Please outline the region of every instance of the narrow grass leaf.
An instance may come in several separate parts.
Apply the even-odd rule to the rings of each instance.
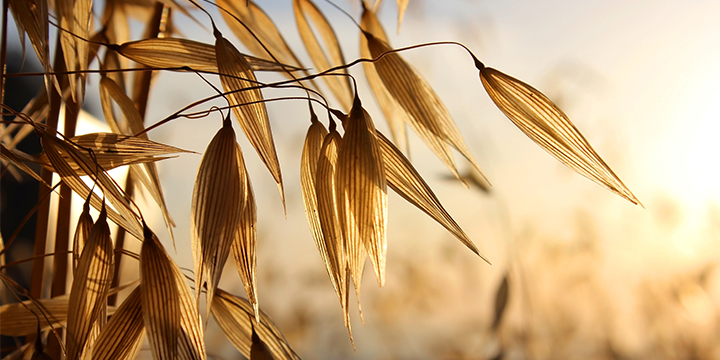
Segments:
[[[95,343],[92,355],[95,360],[127,360],[134,359],[138,354],[143,342],[145,335],[145,326],[143,320],[143,315],[141,305],[141,286],[137,286],[123,302],[101,331]]]
[[[410,162],[393,143],[381,133],[376,131],[383,157],[388,185],[403,198],[423,211],[444,227],[472,251],[489,263],[487,259],[481,254],[475,245],[461,228],[444,208],[432,190]]]
[[[247,137],[274,178],[279,190],[283,206],[285,206],[285,201],[281,171],[274,142],[265,104],[261,102],[263,98],[260,89],[242,90],[251,87],[256,86],[257,82],[256,78],[242,54],[226,39],[216,32],[216,41],[215,46],[220,77],[223,88],[226,92],[231,92],[228,96],[230,104],[234,106],[233,111]]]
[[[247,198],[248,188],[244,165],[235,136],[230,119],[226,118],[221,129],[214,136],[204,154],[198,171],[193,191],[191,210],[191,225],[195,280],[198,297],[203,286],[207,284],[207,299],[208,305],[212,300],[212,295],[229,254],[241,219]]]
[[[335,33],[327,20],[314,3],[310,0],[293,0],[293,7],[296,21],[301,38],[315,67],[316,72],[321,72],[333,67],[339,66],[346,63],[343,56],[338,40]],[[353,95],[350,81],[348,76],[322,76],[323,79],[342,107],[346,111],[350,109]],[[315,26],[315,28],[319,33],[325,46],[325,52],[308,22],[308,17]],[[343,69],[336,72],[339,74],[348,74],[347,69]]]
[[[359,280],[358,275],[360,257],[360,249],[364,248],[369,256],[377,277],[378,283],[382,286],[385,280],[385,261],[387,246],[386,234],[387,222],[387,194],[384,165],[373,122],[356,97],[351,111],[344,125],[345,133],[339,150],[337,170],[337,195],[343,236],[348,243],[350,268],[354,275],[353,281]]]
[[[520,130],[557,159],[580,174],[603,186],[634,204],[641,204],[635,196],[595,151],[589,143],[559,107],[538,90],[521,81],[492,68],[482,67],[480,71],[480,77],[485,88],[492,100],[498,107]]]
[[[225,335],[241,354],[247,358],[251,357],[252,338],[253,326],[259,338],[266,346],[275,360],[286,360],[301,359],[291,348],[287,341],[268,315],[261,311],[259,322],[255,322],[253,306],[246,299],[240,298],[218,289],[216,293],[216,297],[212,304],[211,311],[214,318],[217,322]]]
[[[234,261],[248,298],[253,307],[256,319],[259,321],[259,312],[257,296],[257,288],[256,274],[257,260],[256,256],[257,236],[257,213],[256,204],[249,176],[244,170],[244,163],[241,162],[242,158],[239,146],[237,146],[237,151],[240,160],[238,166],[243,166],[243,174],[246,178],[247,188],[247,200],[242,212],[241,218],[231,248]]]
[[[408,115],[388,91],[378,74],[374,64],[369,62],[363,62],[363,69],[369,85],[390,129],[392,137],[400,149],[408,153],[408,147],[406,125],[412,123]],[[381,25],[377,19],[375,12],[363,7],[361,22],[362,29],[372,34],[376,37],[386,42],[388,41],[385,33]],[[367,38],[363,35],[360,36],[360,53],[363,58],[372,58],[368,45]]]

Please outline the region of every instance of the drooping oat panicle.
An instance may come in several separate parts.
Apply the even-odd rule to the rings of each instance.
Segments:
[[[347,244],[343,237],[338,208],[342,204],[338,197],[338,184],[337,180],[338,156],[342,139],[334,128],[325,136],[317,163],[316,182],[318,211],[322,234],[322,241],[318,246],[324,261],[333,286],[338,296],[344,315],[344,321],[352,339],[348,307],[349,285],[349,264]],[[356,284],[358,303],[359,299],[360,276]],[[359,256],[364,263],[365,257],[363,251]]]
[[[399,148],[407,153],[409,152],[407,139],[406,124],[412,124],[408,115],[396,100],[390,94],[380,78],[374,64],[367,62],[363,62],[363,69],[367,80],[378,104],[384,115],[385,119],[389,126],[393,140],[395,141]],[[388,41],[383,28],[377,19],[375,12],[366,8],[363,1],[363,11],[361,21],[361,26],[363,30],[386,42]],[[372,58],[365,35],[360,35],[360,53],[363,58]]]
[[[248,193],[247,179],[243,161],[229,117],[223,121],[223,125],[210,142],[200,164],[193,191],[191,213],[191,236],[195,274],[195,283],[198,299],[201,291],[207,282],[207,304],[211,302],[213,293],[221,274],[240,224]]]
[[[381,133],[376,131],[383,157],[387,182],[390,187],[398,194],[437,221],[471,250],[487,262],[489,262],[479,251],[475,245],[445,209],[432,190],[410,162],[393,143]]]
[[[259,320],[259,312],[257,296],[256,268],[257,266],[256,249],[257,245],[257,213],[256,204],[249,176],[245,170],[239,146],[236,146],[239,160],[238,167],[242,166],[243,170],[243,174],[246,178],[247,190],[247,199],[241,215],[240,221],[233,239],[231,249],[236,268],[240,277],[246,292],[248,299],[253,306],[256,318]]]
[[[281,171],[274,142],[265,104],[261,102],[263,98],[261,91],[257,89],[241,91],[257,85],[256,78],[242,54],[226,39],[217,31],[215,31],[216,41],[215,46],[218,66],[221,82],[225,91],[230,93],[227,97],[233,107],[233,111],[247,137],[274,178],[278,187],[283,205],[285,206],[284,192]]]
[[[251,358],[252,337],[253,327],[258,336],[276,360],[290,360],[299,359],[275,324],[271,320],[268,315],[261,311],[259,321],[255,322],[253,306],[245,299],[234,296],[218,288],[212,305],[211,310],[213,316],[228,339],[246,358]]]
[[[148,135],[142,132],[145,130],[142,118],[134,103],[127,95],[124,89],[108,77],[102,77],[100,82],[102,107],[108,124],[115,133],[129,135],[142,134],[137,136],[143,140],[148,140]],[[146,188],[160,208],[161,208],[168,232],[174,242],[174,238],[172,228],[175,227],[175,223],[171,216],[166,204],[156,167],[153,162],[145,162],[141,165],[131,165],[132,172]],[[125,120],[123,123],[118,123],[113,113],[112,106],[113,101],[120,108]]]
[[[296,21],[301,38],[315,67],[316,72],[321,72],[333,67],[346,64],[337,38],[332,28],[327,20],[314,3],[310,0],[293,0],[293,7]],[[350,109],[352,102],[352,88],[348,76],[323,76],[323,79],[345,111]],[[311,20],[321,37],[325,46],[326,52],[321,45],[308,22],[308,18]],[[347,69],[337,70],[337,73],[348,75]]]
[[[67,141],[59,139],[45,131],[40,131],[41,143],[51,165],[53,169],[72,190],[85,199],[91,195],[92,191],[79,176],[80,173],[89,174],[116,210],[107,208],[107,217],[137,238],[142,238],[142,228],[132,206],[123,192],[118,188],[116,183],[106,174],[103,168],[96,163],[87,155]],[[92,194],[91,205],[100,211],[103,203],[96,194]],[[82,169],[75,172],[67,161],[67,156]]]
[[[134,359],[140,351],[146,333],[141,305],[141,286],[137,286],[123,302],[101,331],[95,343],[92,354],[92,359],[99,360],[127,360]]]
[[[82,212],[78,219],[78,220],[73,240],[73,272],[78,268],[79,260],[86,242],[87,242],[94,223],[90,213],[90,197],[88,197],[84,203]]]
[[[73,283],[70,291],[67,332],[68,359],[78,359],[86,347],[89,335],[98,317],[107,308],[107,296],[111,286],[114,267],[114,257],[113,246],[107,221],[107,213],[104,205],[98,217],[89,234],[78,263],[78,267],[74,272]]]
[[[38,321],[40,321],[40,330],[45,331],[51,328],[57,328],[66,324],[68,316],[68,309],[69,295],[64,295],[48,299],[27,300],[20,303],[5,304],[0,307],[0,335],[18,337],[31,335],[37,332]]]
[[[356,95],[350,114],[344,124],[345,133],[339,149],[337,170],[336,175],[338,208],[343,236],[346,240],[350,270],[357,288],[360,280],[360,262],[364,262],[364,257],[360,257],[363,249],[367,251],[381,287],[385,281],[385,258],[387,247],[386,235],[387,223],[387,191],[382,154],[375,133],[375,127],[369,115],[362,107],[359,99]]]
[[[118,47],[117,51],[125,57],[151,68],[170,68],[187,67],[192,70],[214,72],[218,71],[215,48],[213,45],[182,38],[166,37],[140,40],[124,43]],[[299,68],[243,54],[251,68],[255,71],[299,71]]]
[[[481,80],[488,94],[499,109],[521,130],[534,141],[557,159],[575,171],[635,204],[641,203],[596,152],[562,110],[543,94],[532,86],[492,68],[479,66]]]

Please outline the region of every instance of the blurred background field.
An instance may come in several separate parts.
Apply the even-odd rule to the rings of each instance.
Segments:
[[[484,63],[532,84],[561,106],[603,158],[645,205],[635,206],[564,167],[525,137],[490,101],[469,58],[457,47],[432,47],[405,52],[402,56],[418,69],[444,101],[492,186],[487,191],[472,185],[468,190],[455,180],[416,136],[411,137],[411,159],[451,214],[493,264],[484,263],[427,216],[393,194],[390,198],[387,283],[382,289],[367,275],[361,300],[365,324],[351,311],[356,348],[354,352],[342,323],[342,313],[305,221],[299,182],[300,153],[309,121],[305,102],[276,102],[268,105],[287,190],[287,219],[270,176],[245,139],[240,139],[259,204],[258,292],[261,308],[271,316],[303,359],[720,359],[720,141],[720,24],[720,3],[705,1],[441,1],[411,0],[400,34],[395,33],[395,3],[386,0],[380,14],[394,48],[429,41],[456,40],[469,46]],[[189,244],[190,195],[201,156],[188,154],[158,163],[170,207],[178,226],[175,231],[177,244]],[[161,73],[151,94],[148,118],[152,122],[214,92],[193,75]],[[151,132],[150,139],[202,153],[221,120],[213,116],[198,121],[180,120]],[[299,43],[289,1],[257,1],[270,14],[302,61],[310,64]],[[318,3],[334,26],[348,61],[358,57],[358,31],[348,19],[325,3]],[[239,358],[223,336],[207,336],[209,354],[225,359]],[[361,79],[360,95],[381,130],[387,128],[360,71],[350,71]],[[178,17],[180,32],[198,41],[212,42],[212,34],[186,18]],[[498,325],[493,326],[496,298],[504,278],[508,281],[507,304]],[[241,284],[230,264],[220,287],[243,295]],[[178,248],[176,258],[181,266],[193,267],[189,245]],[[101,119],[102,113],[96,99],[87,99],[87,111]],[[15,206],[3,189],[3,217]],[[359,14],[359,3],[339,3],[353,14]],[[271,89],[263,94],[268,97],[292,94]],[[261,75],[261,81],[279,80],[277,75]],[[18,247],[12,257],[30,256]],[[168,236],[158,231],[166,246],[171,246]],[[165,228],[158,216],[153,227]]]

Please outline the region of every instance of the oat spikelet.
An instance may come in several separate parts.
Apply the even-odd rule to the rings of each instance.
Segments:
[[[279,330],[266,313],[260,312],[259,321],[255,321],[253,306],[245,299],[230,294],[218,288],[210,311],[225,335],[240,353],[247,358],[251,358],[253,343],[252,337],[253,329],[259,339],[265,346],[275,360],[294,360],[299,359]]]
[[[145,225],[144,232],[144,239],[140,254],[141,304],[145,326],[150,342],[150,346],[155,359],[206,359],[202,322],[196,304],[191,295],[183,274],[167,253],[153,232]]]
[[[392,96],[381,80],[373,63],[363,62],[363,69],[369,85],[391,131],[392,137],[398,147],[407,153],[409,152],[408,147],[406,125],[412,123],[408,115],[396,100]],[[361,25],[362,29],[372,34],[377,38],[387,42],[388,40],[384,31],[376,16],[374,11],[364,8],[361,20]],[[366,37],[362,34],[360,37],[360,53],[363,58],[372,58]],[[442,146],[441,142],[438,146]]]
[[[210,142],[201,162],[196,179],[192,197],[191,220],[192,242],[196,291],[199,300],[201,290],[207,285],[207,302],[210,303],[239,226],[247,197],[247,184],[242,161],[230,119],[226,117],[221,128]]]
[[[349,288],[349,264],[347,244],[343,237],[339,215],[339,207],[337,174],[338,164],[338,155],[342,139],[334,128],[325,136],[320,153],[317,166],[317,192],[318,210],[323,237],[322,248],[326,253],[324,257],[327,269],[343,310],[345,325],[348,329],[352,341],[352,336],[349,318],[348,304]],[[362,262],[365,258],[364,253],[361,253]],[[357,288],[359,296],[359,281],[358,279]]]
[[[557,159],[580,174],[603,186],[634,204],[641,204],[635,196],[595,151],[589,143],[559,107],[538,90],[521,81],[492,68],[478,66],[480,71],[480,77],[487,92],[493,101],[498,107],[520,130]]]
[[[346,63],[343,56],[338,40],[334,32],[329,23],[314,3],[310,0],[293,0],[293,7],[298,30],[302,40],[315,67],[316,72],[321,72],[333,67],[339,66]],[[323,76],[322,78],[341,105],[345,112],[351,107],[352,101],[352,89],[348,76]],[[319,33],[325,46],[326,51],[324,51],[308,22],[308,17]],[[337,73],[348,75],[347,69],[337,70]]]
[[[375,128],[371,118],[362,107],[359,98],[355,97],[352,109],[344,125],[345,133],[339,150],[337,172],[337,194],[342,232],[347,244],[350,269],[357,287],[360,281],[360,271],[364,257],[361,259],[362,249],[369,255],[380,287],[385,283],[385,259],[387,244],[386,238],[387,218],[387,193],[384,167],[380,148],[375,133]]]
[[[143,320],[143,315],[141,305],[141,286],[137,286],[123,302],[105,326],[98,337],[91,357],[96,360],[127,360],[134,359],[139,352],[142,345],[146,330]]]
[[[257,85],[257,81],[247,61],[235,47],[216,30],[215,33],[216,41],[215,45],[218,67],[223,88],[228,94],[229,101],[233,106],[233,111],[243,130],[249,140],[274,178],[279,190],[282,203],[285,208],[285,203],[281,169],[279,163],[265,104],[261,102],[263,98],[260,89],[242,90]],[[238,104],[248,104],[242,106]]]
[[[165,37],[146,39],[123,43],[117,50],[122,56],[152,68],[177,68],[186,67],[193,70],[216,73],[218,71],[215,48],[213,45],[182,38]],[[301,70],[299,68],[243,54],[253,71],[271,71],[280,72]]]
[[[240,222],[235,233],[231,249],[236,268],[244,286],[248,299],[253,306],[256,318],[259,322],[259,313],[256,284],[256,274],[257,260],[256,256],[257,238],[257,212],[256,203],[249,176],[246,171],[239,145],[236,146],[238,157],[238,166],[241,170],[241,176],[245,176],[247,187],[247,199],[241,215]]]
[[[302,152],[300,168],[301,174],[300,173],[301,187],[306,217],[309,225],[316,245],[324,262],[328,268],[330,274],[329,264],[327,260],[327,253],[323,251],[324,245],[323,235],[318,212],[318,202],[316,190],[316,177],[318,161],[324,138],[328,133],[325,127],[318,120],[314,112],[311,115],[311,125],[307,132]]]
[[[387,182],[390,187],[403,198],[423,211],[443,226],[472,251],[489,263],[488,259],[480,253],[475,245],[445,209],[429,186],[410,162],[395,145],[380,132],[376,131],[383,157]]]
[[[114,257],[113,246],[110,236],[110,232],[107,222],[107,213],[104,206],[91,230],[75,271],[69,299],[68,322],[68,359],[78,359],[87,345],[89,335],[100,313],[107,307],[106,300],[111,284],[114,266]]]
[[[74,236],[73,245],[73,272],[77,269],[80,257],[85,244],[89,237],[89,235],[93,226],[93,220],[90,214],[90,197],[88,197],[84,203],[82,212],[79,217]]]

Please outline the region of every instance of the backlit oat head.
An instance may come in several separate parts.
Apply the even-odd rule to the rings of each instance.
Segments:
[[[200,289],[207,288],[207,303],[211,302],[213,293],[218,283],[225,263],[230,253],[232,245],[239,227],[248,196],[248,187],[244,164],[230,119],[225,118],[223,125],[210,142],[200,163],[193,191],[191,210],[191,237],[195,267],[195,285],[199,299]]]
[[[595,151],[589,143],[560,108],[538,90],[521,81],[492,68],[483,66],[479,68],[482,82],[489,96],[501,111],[521,130],[534,141],[557,159],[572,169],[635,204],[639,204],[639,201]]]

